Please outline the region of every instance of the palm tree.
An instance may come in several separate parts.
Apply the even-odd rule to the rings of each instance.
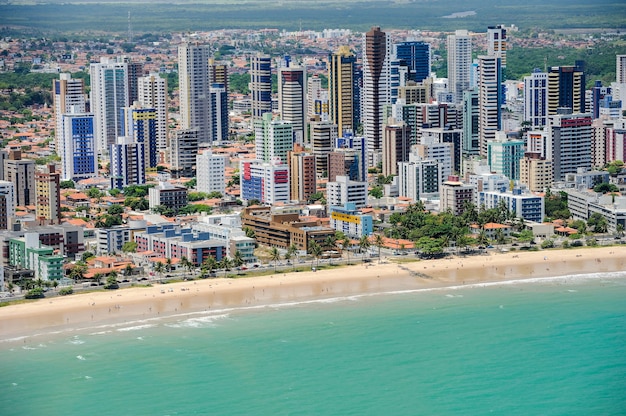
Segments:
[[[620,223],[618,223],[616,227],[616,231],[619,237],[622,237],[624,234],[624,224]]]
[[[295,256],[297,260],[298,258],[298,249],[296,245],[294,244],[292,244],[288,247],[287,252],[291,257]]]
[[[210,256],[204,260],[202,264],[202,268],[203,274],[206,272],[210,275],[214,269],[218,268],[218,263],[216,259],[214,257]]]
[[[244,260],[242,255],[240,251],[238,249],[234,254],[233,261],[233,265],[234,263],[235,267],[239,267],[243,265],[244,264]]]
[[[488,244],[489,240],[487,236],[486,231],[483,229],[482,228],[479,232],[478,237],[478,242],[480,245],[484,245]]]
[[[161,279],[162,278],[162,274],[164,270],[164,264],[160,261],[159,261],[155,264],[154,268],[155,272],[161,275]]]
[[[334,235],[331,235],[327,236],[323,243],[326,250],[331,251],[335,251],[337,247],[337,240],[335,236]],[[330,264],[332,264],[332,254],[330,257]]]
[[[319,259],[322,254],[323,251],[321,247],[318,243],[313,240],[311,240],[310,239],[308,252],[317,260],[317,265],[319,268]]]
[[[375,237],[374,241],[374,245],[378,247],[378,251],[379,263],[381,262],[381,258],[380,257],[381,253],[381,249],[384,245],[384,239],[382,235],[380,234],[376,234]]]
[[[224,269],[224,277],[226,277],[227,271],[229,271],[232,266],[232,261],[227,257],[223,257],[220,261],[219,263],[220,267]]]
[[[181,256],[180,264],[182,267],[187,269],[189,273],[192,273],[193,269],[195,268],[192,262],[185,256],[183,256],[182,258]]]
[[[59,284],[58,280],[53,280],[52,284],[54,289],[56,290]],[[10,287],[11,287],[12,283],[9,283]]]
[[[133,269],[132,265],[128,263],[124,271],[124,275],[127,276],[127,277],[132,275]]]
[[[497,229],[495,233],[496,242],[500,245],[504,244],[506,240],[505,241],[505,236],[503,230],[501,229]]]
[[[10,293],[14,293],[13,292],[15,285],[11,282],[9,282],[7,286],[8,289]]]
[[[35,282],[35,286],[39,288],[43,288],[44,284],[44,281],[40,278],[38,278]]]
[[[168,273],[171,272],[172,268],[172,259],[170,258],[166,258],[166,261],[165,268]]]
[[[349,257],[350,253],[350,249],[349,248],[351,244],[351,241],[349,237],[345,236],[341,241],[342,251],[346,251],[348,262],[348,264],[350,264]]]
[[[362,235],[359,241],[359,249],[363,254],[363,251],[367,251],[370,246],[370,241],[368,236],[366,235]]]
[[[274,263],[275,273],[276,271],[277,263],[280,259],[281,258],[280,253],[276,247],[272,247],[272,248],[270,252],[270,260],[274,262]]]

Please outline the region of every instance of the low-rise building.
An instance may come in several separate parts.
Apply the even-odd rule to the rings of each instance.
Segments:
[[[330,226],[336,231],[340,231],[349,237],[358,238],[371,235],[373,231],[373,220],[371,215],[364,214],[357,210],[355,204],[349,203],[343,206],[330,206]]]
[[[525,192],[520,188],[515,188],[511,191],[497,191],[479,192],[479,206],[483,206],[488,209],[498,208],[502,202],[512,214],[527,221],[542,222],[545,214],[544,198],[529,192]]]

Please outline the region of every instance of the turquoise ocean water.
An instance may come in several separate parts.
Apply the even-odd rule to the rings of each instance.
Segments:
[[[0,415],[496,415],[626,415],[626,272],[428,291],[400,292],[249,309],[193,314],[57,334],[0,343]]]

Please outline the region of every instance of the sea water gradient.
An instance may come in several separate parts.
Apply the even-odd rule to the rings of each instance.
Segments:
[[[2,415],[469,415],[626,415],[626,273],[594,274],[388,293],[189,314],[9,340],[0,343],[0,399]]]

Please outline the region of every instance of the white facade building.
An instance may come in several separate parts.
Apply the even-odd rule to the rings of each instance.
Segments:
[[[448,63],[448,75],[449,89],[454,95],[455,103],[461,103],[464,91],[470,89],[470,76],[472,65],[472,45],[471,38],[467,30],[457,30],[454,35],[448,35],[447,39]]]
[[[161,77],[156,73],[152,73],[146,76],[138,78],[138,98],[142,105],[147,108],[154,108],[156,111],[156,124],[157,150],[162,151],[168,149],[168,109],[167,80]]]
[[[368,182],[352,181],[346,176],[337,176],[335,182],[327,182],[327,202],[329,206],[343,206],[348,203],[354,203],[356,208],[362,208],[367,204],[368,186]]]
[[[222,155],[213,155],[211,151],[208,150],[203,153],[196,156],[196,172],[197,184],[196,189],[200,192],[208,193],[217,192],[224,194],[225,190],[225,171],[226,157]]]
[[[209,78],[209,47],[205,45],[186,43],[178,47],[178,65],[180,100],[180,105],[181,127],[184,129],[198,129],[198,143],[210,143],[210,137],[209,131],[210,127],[209,96],[210,81]]]

